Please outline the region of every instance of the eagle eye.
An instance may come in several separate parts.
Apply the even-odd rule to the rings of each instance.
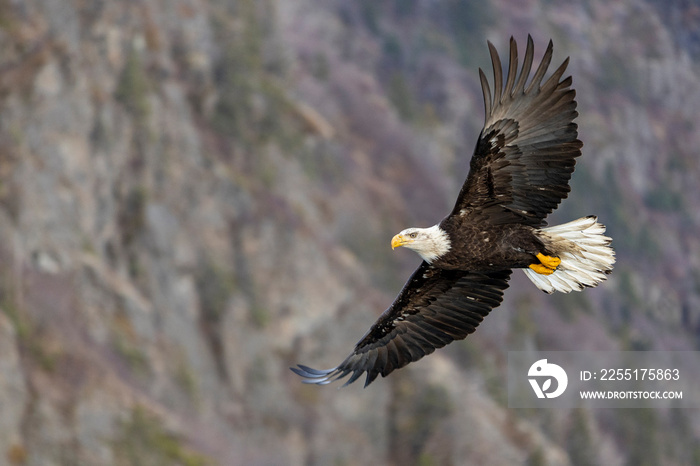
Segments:
[[[410,239],[411,238],[415,238],[417,237],[417,233],[415,232],[413,232],[409,234]]]

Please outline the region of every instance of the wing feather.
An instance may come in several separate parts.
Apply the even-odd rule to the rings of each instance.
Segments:
[[[502,67],[501,63],[500,58],[495,48],[492,43],[488,42],[487,43],[491,57],[493,70],[494,80],[494,102],[500,103],[501,99],[502,91]]]
[[[548,46],[535,74],[532,79],[528,87],[525,91],[525,94],[529,94],[534,89],[539,86],[551,62],[553,50],[553,43],[550,39]],[[513,43],[516,41],[512,40],[511,42]]]
[[[528,77],[530,73],[534,57],[534,43],[531,36],[528,35],[525,57],[524,60],[523,65],[518,82],[515,86],[511,95],[511,97],[517,94],[524,92],[525,84]],[[488,113],[486,117],[488,119]]]
[[[512,96],[513,85],[514,86],[517,73],[518,63],[518,59],[517,46],[514,41],[512,48],[510,48],[509,69],[506,83],[503,95],[510,97]]]
[[[485,110],[487,117],[491,114],[492,110],[492,104],[490,88],[485,74],[482,69],[479,69],[479,74],[481,83],[484,102]]]
[[[484,73],[479,70],[485,106],[485,123],[470,164],[470,172],[463,186],[451,215],[465,215],[495,223],[522,223],[535,226],[542,226],[546,218],[570,192],[569,181],[582,145],[578,139],[577,126],[573,121],[577,117],[575,95],[571,77],[563,78],[569,62],[568,58],[545,80],[553,53],[553,44],[551,40],[542,59],[528,83],[534,59],[533,39],[529,35],[521,71],[518,75],[518,57],[516,41],[511,38],[508,75],[503,89],[503,71],[500,59],[494,45],[488,44],[493,66],[494,89],[492,93]]]
[[[291,369],[304,378],[305,383],[325,384],[350,376],[345,385],[356,381],[363,373],[367,374],[365,386],[369,385],[379,375],[386,376],[393,371],[425,356],[455,340],[462,339],[473,332],[487,314],[500,304],[510,276],[510,270],[487,273],[441,270],[423,262],[408,281],[397,298],[357,344],[353,352],[337,367],[326,370],[316,370],[303,365]]]

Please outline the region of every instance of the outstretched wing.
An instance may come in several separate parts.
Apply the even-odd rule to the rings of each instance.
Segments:
[[[455,340],[462,339],[473,332],[487,314],[501,303],[504,291],[508,286],[511,270],[488,273],[479,273],[438,269],[423,262],[410,278],[394,302],[380,317],[356,346],[353,353],[338,366],[327,370],[317,370],[301,365],[291,370],[305,378],[306,383],[326,384],[351,375],[345,385],[351,384],[366,372],[365,388],[379,375],[386,376],[393,371],[425,356]]]
[[[493,96],[483,71],[479,69],[485,107],[485,123],[470,164],[470,170],[451,215],[466,215],[487,219],[492,223],[522,223],[535,226],[544,224],[544,218],[553,211],[570,190],[569,181],[582,144],[577,138],[575,90],[571,88],[572,77],[561,79],[568,64],[568,59],[542,84],[551,60],[553,46],[551,40],[538,68],[526,87],[532,66],[534,49],[532,39],[529,35],[522,69],[518,76],[518,56],[516,42],[511,37],[509,68],[504,88],[501,61],[493,45],[489,43],[494,75],[494,91]]]

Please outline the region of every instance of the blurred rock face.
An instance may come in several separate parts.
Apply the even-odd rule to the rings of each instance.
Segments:
[[[485,7],[454,1],[394,1],[341,3],[295,0],[90,2],[32,0],[0,2],[0,413],[0,464],[325,464],[412,463],[547,464],[636,462],[629,445],[645,445],[641,458],[684,464],[699,433],[684,414],[636,413],[624,418],[585,411],[552,413],[547,423],[503,407],[504,352],[510,349],[695,349],[700,319],[697,268],[698,187],[694,114],[700,103],[693,34],[682,34],[683,6],[671,15],[653,2],[629,6],[593,1],[558,6],[500,0]],[[337,390],[303,386],[286,368],[296,362],[335,366],[389,304],[415,265],[414,256],[391,254],[389,239],[405,226],[434,224],[448,212],[465,175],[483,115],[476,67],[488,68],[486,38],[504,52],[510,34],[522,42],[533,31],[539,53],[553,36],[556,62],[569,55],[581,114],[578,121],[585,150],[560,215],[562,221],[597,212],[615,239],[620,264],[606,286],[576,297],[548,300],[517,279],[504,302],[475,335],[362,390],[358,387]]]

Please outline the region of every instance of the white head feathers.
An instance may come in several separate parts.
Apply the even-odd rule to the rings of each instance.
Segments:
[[[420,255],[422,259],[429,263],[440,257],[449,251],[451,246],[449,238],[446,232],[437,225],[427,228],[409,228],[402,231],[392,239],[392,248],[400,246],[404,246],[415,251]]]

